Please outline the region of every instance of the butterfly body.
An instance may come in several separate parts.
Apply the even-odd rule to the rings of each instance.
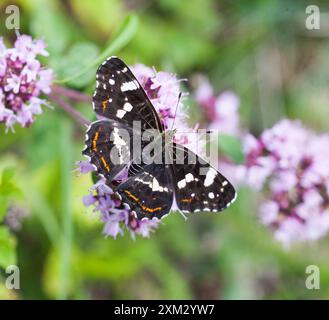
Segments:
[[[186,147],[172,141],[176,131],[166,130],[155,109],[141,86],[130,70],[123,61],[115,57],[111,57],[100,66],[96,75],[96,89],[93,98],[93,106],[100,120],[93,122],[87,130],[86,145],[83,154],[89,157],[91,162],[96,168],[98,173],[110,183],[124,170],[128,168],[128,178],[118,185],[115,190],[123,202],[127,204],[139,219],[161,218],[168,215],[175,199],[178,208],[184,212],[210,211],[215,212],[221,211],[230,205],[236,198],[236,193],[231,183],[216,170]],[[136,154],[135,150],[136,146],[140,147],[140,152]]]

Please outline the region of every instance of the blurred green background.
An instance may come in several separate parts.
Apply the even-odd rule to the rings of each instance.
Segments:
[[[294,246],[289,252],[273,240],[273,235],[257,221],[258,195],[246,189],[240,189],[238,200],[230,209],[219,215],[206,214],[191,216],[186,223],[179,215],[170,215],[150,238],[133,241],[128,233],[116,240],[104,238],[101,233],[102,227],[96,214],[84,207],[81,200],[92,184],[90,176],[80,176],[74,171],[75,161],[82,160],[81,152],[84,142],[84,132],[68,116],[55,106],[54,110],[45,108],[43,113],[29,129],[16,128],[16,134],[0,132],[0,171],[2,175],[2,191],[10,183],[10,198],[29,212],[19,231],[9,233],[7,228],[0,224],[0,298],[27,299],[69,298],[76,299],[246,299],[309,299],[329,297],[329,264],[328,237],[316,243]],[[130,64],[141,63],[163,70],[177,73],[178,77],[191,79],[196,74],[202,74],[209,78],[217,93],[229,88],[241,97],[240,111],[242,126],[257,134],[283,117],[300,118],[309,126],[320,132],[328,131],[329,4],[325,1],[260,0],[240,1],[192,0],[188,1],[172,0],[125,0],[44,1],[38,0],[5,1],[0,0],[0,34],[8,40],[15,40],[14,32],[4,28],[5,9],[8,4],[17,4],[21,12],[21,32],[42,38],[47,42],[50,56],[42,61],[55,70],[59,79],[67,78],[92,62],[93,58],[105,50],[120,57]],[[305,27],[305,7],[310,4],[318,4],[322,13],[320,30],[308,31]],[[78,78],[69,82],[70,86],[91,95],[94,88],[96,66]],[[5,266],[14,263],[20,267],[21,290],[5,290]],[[318,265],[321,272],[321,290],[307,290],[305,284],[307,265]],[[94,117],[91,106],[87,104],[74,105],[90,120]],[[0,198],[0,208],[5,207],[4,198]]]

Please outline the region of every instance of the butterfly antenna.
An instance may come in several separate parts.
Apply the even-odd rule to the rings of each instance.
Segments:
[[[188,218],[187,217],[179,208],[178,211],[180,214],[181,214],[185,221],[187,221]]]
[[[182,94],[182,92],[180,92],[178,98],[175,110],[174,119],[172,124],[171,131],[173,130],[177,114],[178,108]]]

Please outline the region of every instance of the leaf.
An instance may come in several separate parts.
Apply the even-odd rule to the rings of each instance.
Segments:
[[[16,196],[14,195],[19,196],[21,193],[20,189],[18,188],[12,180],[13,180],[14,172],[15,172],[13,168],[7,168],[3,170],[2,177],[0,185],[0,195],[5,196],[3,197]]]
[[[16,241],[15,239],[10,233],[7,227],[1,226],[0,227],[0,267],[5,268],[10,265],[12,264],[16,264],[16,253],[15,249],[16,245]]]
[[[8,199],[0,194],[0,222],[2,222],[5,217],[7,213],[7,208],[8,210],[9,203]]]
[[[74,80],[80,77],[92,69],[100,64],[104,60],[112,54],[118,51],[124,47],[132,38],[137,30],[138,22],[137,16],[133,15],[129,15],[123,22],[121,27],[120,27],[113,40],[109,43],[101,54],[91,62],[88,64],[78,72],[66,78],[58,80],[54,82],[61,83],[66,83]]]
[[[90,65],[97,57],[99,53],[98,47],[92,43],[88,42],[78,42],[71,47],[67,55],[62,58],[57,70],[59,75],[64,78],[69,77],[73,74],[79,73],[86,65]],[[68,80],[68,84],[75,87],[82,87],[86,85],[92,81],[95,77],[95,73],[93,69],[89,69],[89,70],[77,77],[69,81]]]
[[[17,187],[13,181],[12,181],[15,173],[15,169],[10,167],[3,170],[0,182],[0,222],[3,220],[7,212],[12,197],[19,197],[22,195],[21,190]]]
[[[236,137],[228,135],[222,134],[221,134],[219,138],[219,147],[220,151],[231,158],[234,162],[238,163],[242,163],[244,160],[244,154],[243,156],[241,141]]]
[[[12,177],[13,179],[14,173],[15,173],[14,168],[10,167],[11,168],[6,168],[3,170],[2,179],[2,184],[6,184],[5,183],[10,181],[11,179]]]

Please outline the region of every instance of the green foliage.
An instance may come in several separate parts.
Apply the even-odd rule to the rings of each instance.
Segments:
[[[14,176],[15,173],[14,168],[5,168],[2,173],[2,175],[0,183],[0,222],[3,220],[6,214],[9,207],[10,203],[13,198],[21,196],[21,192],[20,190],[15,184],[13,180]]]
[[[68,78],[75,74],[79,74],[84,69],[86,65],[91,65],[97,57],[99,53],[99,50],[97,46],[89,42],[78,42],[73,45],[65,56],[61,59],[57,68],[57,74],[59,78]],[[79,88],[86,86],[89,83],[95,78],[94,69],[93,71],[91,68],[84,73],[68,82],[69,85]]]
[[[14,168],[8,167],[4,169],[3,168],[0,183],[0,268],[5,268],[10,265],[16,263],[16,240],[7,227],[2,224],[10,207],[13,203],[13,200],[21,198],[22,194],[20,188],[16,185],[14,180],[15,172]]]
[[[59,83],[65,83],[67,82],[76,86],[82,86],[87,84],[93,78],[94,70],[90,69],[97,66],[112,54],[126,45],[135,33],[137,26],[137,17],[131,15],[126,17],[119,29],[114,37],[99,56],[97,56],[98,50],[94,45],[89,43],[77,44],[70,51],[65,62],[61,64],[60,69],[64,75],[71,75],[64,79],[58,80]]]
[[[29,25],[30,31],[35,37],[42,38],[47,44],[48,49],[51,54],[50,57],[51,60],[60,58],[65,49],[67,48],[75,36],[77,31],[77,28],[73,26],[65,12],[58,2],[52,1],[32,0],[29,5],[31,6],[29,13],[30,17],[29,16],[30,21]]]
[[[16,241],[14,237],[12,236],[7,228],[3,226],[0,226],[0,249],[1,247],[0,254],[0,268],[5,268],[8,266],[16,263],[16,253],[15,249],[16,245]]]

